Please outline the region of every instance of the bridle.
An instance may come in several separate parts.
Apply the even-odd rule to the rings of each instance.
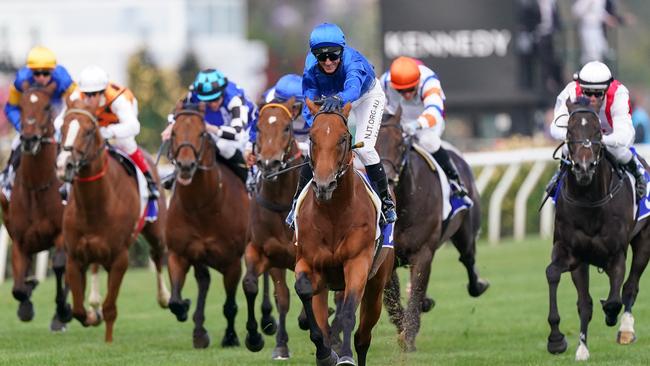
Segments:
[[[403,138],[400,144],[400,149],[401,151],[400,156],[399,163],[397,163],[390,158],[380,157],[380,161],[383,163],[385,162],[389,164],[396,173],[395,178],[388,178],[388,183],[396,187],[398,186],[399,180],[404,168],[405,168],[408,156],[408,153],[412,144],[412,136],[404,136],[404,132],[403,128],[399,122],[398,123],[384,124],[380,128],[393,128],[397,129]]]
[[[347,155],[351,152],[353,148],[352,143],[352,136],[347,127],[348,123],[347,117],[338,111],[319,111],[313,116],[314,122],[318,116],[322,114],[334,114],[340,117],[341,120],[346,128],[345,139],[345,150],[337,164],[338,168],[335,174],[334,179],[338,181],[339,178],[344,175],[352,164],[353,160],[351,157],[346,164],[345,160]],[[313,172],[314,167],[313,164],[313,144],[310,144],[310,149],[309,164]]]
[[[302,158],[302,153],[299,149],[296,154],[291,155],[291,151],[294,145],[295,139],[293,129],[291,125],[295,119],[293,115],[285,105],[278,103],[269,103],[260,108],[259,114],[261,114],[265,109],[270,108],[279,108],[289,117],[290,121],[289,127],[290,135],[286,145],[283,150],[280,161],[280,166],[278,170],[282,171],[295,161]],[[277,177],[277,174],[275,174],[269,178],[267,174],[262,174],[262,179],[271,179]],[[256,156],[258,156],[258,163],[259,161],[259,155],[256,150]]]
[[[565,141],[569,152],[568,157],[568,161],[573,170],[577,164],[573,158],[574,152],[571,148],[572,144],[579,144],[578,148],[589,149],[592,155],[596,155],[596,159],[590,163],[589,169],[593,172],[604,157],[604,147],[602,141],[602,134],[598,134],[600,135],[598,139],[578,139],[580,140],[569,139],[569,131],[567,131],[567,138]],[[571,111],[569,119],[577,113],[589,113],[593,115],[598,119],[599,118],[597,113],[590,109],[582,108]],[[599,147],[597,155],[595,154],[594,149],[595,145]]]
[[[74,149],[73,145],[62,147],[63,151],[71,152],[69,165],[72,173],[76,176],[82,168],[87,166],[99,157],[102,153],[106,151],[106,143],[103,144],[91,154],[88,151],[90,148],[98,128],[98,121],[95,115],[85,109],[77,108],[71,108],[66,111],[65,118],[71,114],[80,114],[90,119],[93,124],[93,128],[86,133],[84,137],[84,149],[76,151],[78,159],[73,159],[74,155],[72,153]],[[104,164],[99,175],[88,178],[81,178],[77,177],[78,180],[83,181],[90,181],[98,179],[105,174],[107,164],[104,160]],[[66,174],[66,181],[70,181],[73,177]]]
[[[40,121],[38,121],[34,118],[27,118],[25,121],[26,124],[31,125],[37,124],[37,126],[42,132],[38,134],[27,137],[21,133],[20,138],[21,145],[20,143],[21,152],[32,155],[36,155],[40,150],[42,144],[56,144],[56,141],[52,135],[48,136],[49,130],[49,124],[52,118],[52,113],[51,104],[48,103],[46,108],[47,112],[46,116]]]
[[[194,154],[195,158],[190,171],[190,175],[194,175],[197,169],[204,170],[210,170],[216,166],[216,156],[212,158],[212,163],[208,165],[202,165],[201,162],[207,146],[209,143],[216,147],[212,139],[204,126],[202,133],[200,133],[200,145],[198,149],[191,143],[187,141],[184,141],[178,145],[174,151],[175,141],[175,135],[173,132],[170,139],[170,147],[168,151],[168,159],[174,166],[177,171],[179,166],[177,158],[182,148],[190,148]],[[197,111],[189,109],[178,110],[174,115],[174,119],[182,115],[194,115],[200,117],[202,122],[204,117],[203,114]]]

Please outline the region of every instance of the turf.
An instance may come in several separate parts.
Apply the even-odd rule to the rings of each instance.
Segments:
[[[524,243],[503,242],[498,246],[479,245],[478,265],[482,276],[491,282],[491,288],[479,299],[470,298],[465,289],[467,280],[464,269],[457,259],[458,255],[453,247],[444,247],[438,252],[433,265],[429,293],[438,301],[431,313],[424,315],[415,353],[403,354],[397,346],[395,330],[384,313],[374,332],[368,365],[504,365],[573,364],[578,337],[578,320],[575,290],[568,274],[563,275],[559,293],[562,331],[568,336],[569,348],[564,355],[551,355],[546,352],[548,292],[544,271],[549,259],[550,241],[531,238]],[[299,301],[293,291],[288,327],[292,360],[276,362],[269,359],[275,338],[266,336],[266,346],[260,353],[250,353],[243,346],[245,335],[245,302],[241,288],[238,293],[239,312],[236,326],[242,346],[236,349],[224,349],[219,346],[226,325],[222,314],[223,296],[221,276],[212,271],[212,287],[208,300],[206,325],[212,337],[212,345],[206,350],[193,350],[191,340],[192,322],[179,323],[169,311],[158,308],[155,299],[155,280],[152,273],[142,269],[128,271],[118,301],[118,316],[113,344],[108,345],[103,342],[104,327],[84,328],[75,320],[63,334],[53,334],[47,329],[53,312],[53,282],[51,278],[39,285],[33,296],[37,317],[30,323],[20,323],[15,314],[18,305],[11,296],[11,282],[0,285],[0,365],[261,365],[266,364],[299,365],[314,365],[314,347],[307,334],[299,329],[295,320],[299,309]],[[646,365],[650,359],[650,286],[647,279],[643,281],[635,310],[637,342],[629,346],[618,346],[615,341],[617,327],[607,328],[598,299],[606,296],[608,289],[607,276],[592,269],[591,291],[594,302],[594,313],[589,333],[590,365]],[[193,276],[189,276],[184,295],[195,301],[196,288]],[[400,270],[401,278],[405,278],[406,271]]]

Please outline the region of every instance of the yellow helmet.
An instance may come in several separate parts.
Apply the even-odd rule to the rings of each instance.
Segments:
[[[29,51],[27,58],[26,66],[31,69],[54,69],[56,66],[56,58],[54,54],[50,49],[40,46],[36,46]]]

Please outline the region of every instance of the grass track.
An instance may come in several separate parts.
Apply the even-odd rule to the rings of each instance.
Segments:
[[[491,288],[479,299],[470,298],[465,289],[467,279],[455,248],[446,246],[438,252],[433,265],[429,292],[438,302],[433,311],[424,315],[415,353],[402,354],[397,346],[394,327],[389,323],[385,311],[374,333],[368,361],[369,365],[539,365],[572,364],[578,338],[578,317],[576,307],[576,293],[568,274],[563,275],[559,291],[562,330],[567,336],[569,348],[565,355],[553,356],[546,352],[548,292],[544,271],[550,256],[550,242],[531,237],[526,243],[503,242],[498,248],[481,243],[478,249],[478,264],[482,276],[491,282]],[[11,296],[11,282],[0,285],[0,365],[230,365],[314,365],[314,348],[306,333],[298,329],[295,319],[299,310],[299,301],[293,289],[288,333],[292,360],[285,362],[271,362],[270,353],[275,342],[273,337],[266,337],[266,347],[259,353],[249,353],[243,345],[246,313],[243,292],[238,290],[237,330],[242,346],[237,349],[222,349],[219,344],[225,328],[225,321],[222,315],[223,296],[221,276],[212,270],[212,287],[207,301],[206,326],[212,338],[212,344],[207,350],[193,350],[191,340],[193,322],[178,323],[170,312],[158,308],[155,301],[155,281],[153,273],[138,269],[127,272],[118,301],[118,312],[113,345],[103,343],[104,326],[84,329],[74,320],[66,333],[53,334],[48,331],[49,321],[53,313],[53,279],[49,279],[38,287],[33,296],[37,317],[30,323],[22,324],[15,315],[17,304]],[[635,310],[637,342],[630,346],[620,346],[615,343],[617,328],[606,327],[598,299],[606,297],[608,289],[607,276],[591,271],[591,293],[594,300],[594,313],[589,332],[590,365],[646,365],[650,363],[650,286],[647,278],[643,279]],[[196,288],[194,278],[189,275],[184,295],[195,302]],[[406,270],[400,270],[401,279],[406,279]]]

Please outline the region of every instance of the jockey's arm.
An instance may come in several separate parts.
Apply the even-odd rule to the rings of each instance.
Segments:
[[[629,106],[629,94],[626,88],[621,85],[616,92],[611,108],[611,113],[613,129],[612,133],[603,136],[602,140],[606,146],[615,147],[628,147],[633,144],[635,136],[635,131],[631,117]]]
[[[355,101],[360,97],[361,93],[361,89],[364,79],[367,75],[363,69],[357,68],[352,68],[351,70],[347,71],[346,78],[344,83],[343,90],[337,94],[342,99],[343,103],[351,103]]]
[[[11,83],[9,91],[9,97],[4,109],[6,117],[19,134],[21,130],[20,120],[21,118],[21,113],[19,105],[20,100],[22,93]]]
[[[118,116],[119,123],[109,125],[105,128],[110,131],[114,137],[118,139],[137,136],[140,131],[140,123],[137,117],[137,107],[135,100],[132,104],[124,95],[119,95],[111,105],[111,110]]]
[[[557,140],[565,140],[566,138],[569,115],[568,109],[565,103],[572,97],[571,93],[575,94],[575,84],[574,82],[568,84],[562,92],[557,96],[553,119],[550,125],[550,135]],[[575,95],[573,97],[575,100]]]
[[[242,141],[246,136],[246,127],[248,123],[248,107],[239,96],[232,98],[226,107],[230,111],[232,119],[227,127],[226,125],[209,129],[210,133],[224,139],[236,141]]]
[[[418,124],[420,128],[430,128],[444,123],[444,95],[439,80],[436,78],[429,78],[422,87],[422,98],[424,109],[422,113],[418,118]]]

